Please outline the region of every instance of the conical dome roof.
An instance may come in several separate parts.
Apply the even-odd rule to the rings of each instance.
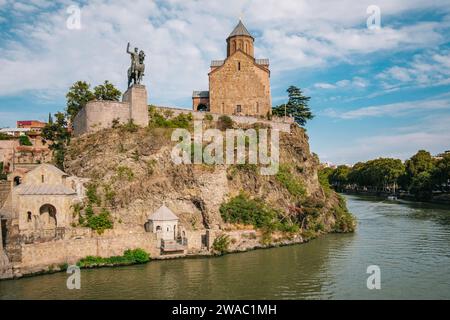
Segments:
[[[230,38],[236,36],[248,36],[254,39],[242,22],[240,19],[239,22],[232,32],[229,36],[228,38]]]

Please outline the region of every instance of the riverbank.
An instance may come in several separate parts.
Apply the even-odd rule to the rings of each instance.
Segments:
[[[153,260],[147,264],[116,268],[86,269],[81,270],[81,290],[68,290],[65,285],[69,275],[62,272],[54,274],[0,282],[0,299],[150,299],[154,300],[175,299],[189,300],[202,299],[226,300],[231,299],[433,299],[450,299],[450,269],[446,267],[450,264],[450,210],[434,204],[402,201],[393,202],[371,197],[346,195],[349,210],[357,217],[358,227],[355,233],[343,234],[327,234],[307,243],[262,250],[257,250],[211,258],[186,258],[167,261]],[[374,264],[381,268],[381,290],[368,290],[366,286],[367,278],[367,267]]]
[[[450,206],[450,194],[445,193],[433,196],[433,198],[429,200],[417,199],[414,195],[406,193],[396,193],[396,197],[399,199],[416,202],[420,202],[437,204]],[[355,195],[366,196],[371,196],[381,198],[387,198],[392,195],[392,193],[380,191],[372,191],[360,190],[346,189],[344,190],[337,190],[335,191],[341,194]]]

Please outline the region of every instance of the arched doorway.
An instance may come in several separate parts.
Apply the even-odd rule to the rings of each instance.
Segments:
[[[56,209],[53,205],[49,204],[44,204],[44,205],[40,207],[39,214],[40,212],[39,219],[40,228],[44,230],[55,229],[56,229],[57,225]]]
[[[197,111],[204,112],[205,112],[209,109],[208,108],[205,104],[199,104],[197,107]]]

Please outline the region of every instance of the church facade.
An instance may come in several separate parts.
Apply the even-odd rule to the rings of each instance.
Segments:
[[[193,101],[193,110],[198,111],[208,111],[212,113],[232,115],[255,116],[267,116],[271,111],[270,71],[268,59],[255,59],[254,52],[254,38],[249,32],[241,21],[237,25],[227,39],[227,58],[224,60],[215,60],[211,62],[209,77],[209,91],[194,91],[192,99]]]

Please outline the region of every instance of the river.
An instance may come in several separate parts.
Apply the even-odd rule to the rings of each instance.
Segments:
[[[67,274],[60,273],[0,282],[0,299],[450,299],[450,209],[435,205],[410,202],[392,202],[357,196],[346,196],[350,210],[358,219],[358,229],[354,234],[335,234],[324,236],[307,244],[235,254],[214,258],[184,259],[168,261],[153,261],[146,265],[81,271],[81,290],[68,290],[66,286]],[[378,265],[381,271],[381,290],[367,290],[367,268],[371,265]]]

